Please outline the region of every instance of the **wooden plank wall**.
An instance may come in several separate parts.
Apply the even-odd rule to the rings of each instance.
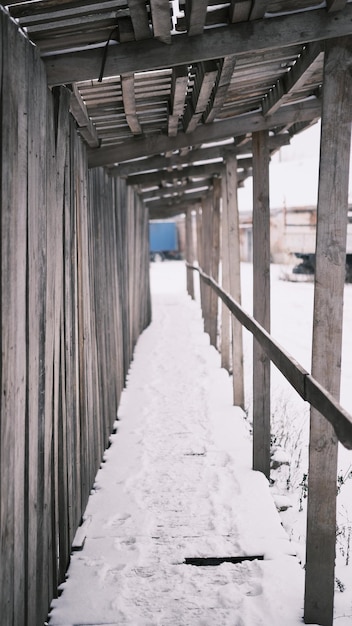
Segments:
[[[45,621],[50,603],[66,570],[73,538],[80,521],[115,420],[120,396],[137,338],[150,320],[148,236],[148,216],[134,196],[127,198],[126,187],[121,180],[110,178],[101,169],[88,172],[86,152],[69,113],[69,93],[63,88],[51,91],[47,89],[45,70],[33,46],[29,45],[4,12],[0,11],[0,130],[1,334],[0,505],[0,622],[9,626],[37,626]]]

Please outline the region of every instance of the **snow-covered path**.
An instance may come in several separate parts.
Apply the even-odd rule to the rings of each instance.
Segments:
[[[302,623],[304,574],[282,527],[265,477],[251,470],[251,444],[247,424],[240,409],[232,406],[230,378],[220,367],[220,358],[203,332],[199,306],[186,295],[184,265],[176,262],[152,265],[153,322],[139,339],[123,396],[114,434],[97,477],[84,517],[85,542],[82,550],[74,552],[62,595],[54,601],[49,626],[99,626],[297,626]],[[231,557],[244,555],[263,555],[265,559],[201,567],[185,564],[185,559],[193,557]]]

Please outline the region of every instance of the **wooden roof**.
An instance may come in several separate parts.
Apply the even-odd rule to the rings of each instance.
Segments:
[[[39,47],[46,66],[49,86],[66,85],[72,90],[71,107],[80,133],[89,146],[89,166],[108,166],[112,174],[127,176],[129,184],[136,184],[152,214],[180,212],[185,205],[198,200],[211,186],[212,178],[220,174],[224,150],[235,150],[238,156],[240,182],[251,173],[251,133],[261,129],[269,129],[272,152],[290,141],[291,137],[319,119],[321,106],[320,89],[323,77],[324,42],[333,38],[352,35],[352,0],[232,0],[220,3],[215,0],[183,0],[172,2],[165,0],[28,0],[4,5],[32,41]]]

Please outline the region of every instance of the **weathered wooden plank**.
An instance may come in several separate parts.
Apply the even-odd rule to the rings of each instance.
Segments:
[[[26,88],[19,92],[12,78],[14,71],[23,81],[27,66],[24,42],[17,43],[17,31],[15,25],[4,19],[1,23],[2,31],[2,57],[7,60],[2,69],[1,110],[1,123],[3,130],[1,137],[1,221],[1,315],[2,353],[1,376],[2,380],[1,399],[0,462],[0,486],[1,496],[0,519],[0,544],[2,569],[0,598],[4,608],[1,619],[10,624],[23,622],[25,618],[25,486],[25,460],[24,456],[26,425],[25,421],[27,373],[26,316],[27,194],[26,184],[27,148]]]
[[[149,23],[149,18],[146,4],[145,0],[128,0],[128,4],[133,25],[134,32],[136,40],[147,39],[152,37],[152,33]]]
[[[203,117],[203,121],[206,123],[212,122],[216,117],[220,111],[225,100],[231,81],[232,76],[236,62],[236,58],[234,55],[230,55],[221,60],[221,68],[218,73],[214,89],[209,103]]]
[[[193,225],[193,217],[192,210],[193,209],[189,208],[186,213],[186,260],[191,266],[194,261],[194,248]],[[194,285],[194,279],[192,270],[187,267],[187,292],[193,300],[195,296]]]
[[[38,102],[45,102],[48,96],[45,72],[37,51],[34,47],[30,49],[27,78],[31,88],[31,96],[28,101],[28,278],[28,395],[27,470],[28,474],[27,501],[28,564],[27,568],[27,623],[36,623],[40,614],[44,620],[45,615],[39,612],[42,590],[44,586],[45,574],[43,570],[43,538],[41,517],[45,515],[44,508],[44,494],[41,488],[42,460],[42,426],[45,420],[45,392],[44,357],[45,335],[46,242],[46,208],[45,204],[46,148],[46,107],[38,107]]]
[[[209,62],[199,64],[195,69],[194,84],[191,97],[187,103],[183,116],[183,125],[185,133],[189,133],[194,130],[202,116],[208,104],[210,96],[212,92],[218,72],[218,63],[213,61],[207,61]]]
[[[314,44],[306,47],[302,54],[295,64],[283,78],[279,80],[276,84],[268,93],[263,102],[263,111],[264,115],[272,114],[284,103],[292,92],[299,90],[302,86],[309,78],[315,70],[317,62],[321,62],[324,54],[320,44]]]
[[[109,175],[124,177],[135,174],[145,172],[151,172],[154,170],[159,170],[192,164],[196,162],[209,161],[226,158],[226,154],[229,150],[234,151],[238,158],[238,170],[250,168],[253,162],[245,157],[241,158],[241,154],[252,153],[252,144],[250,140],[228,145],[216,146],[209,148],[195,148],[183,155],[179,154],[168,157],[160,155],[124,163],[108,169]],[[269,136],[269,147],[270,151],[275,151],[284,145],[289,145],[291,137],[289,133],[284,134]]]
[[[80,129],[81,134],[90,147],[99,147],[99,141],[95,126],[94,125],[89,117],[86,106],[82,99],[81,95],[75,83],[72,86],[72,91],[70,101],[70,111],[74,117]]]
[[[154,184],[158,184],[162,182],[167,182],[180,181],[187,178],[188,179],[196,178],[198,180],[211,177],[220,173],[224,168],[223,163],[219,162],[209,163],[209,164],[190,166],[179,169],[174,169],[170,171],[164,171],[152,172],[130,176],[126,180],[126,185],[139,185],[147,187],[150,187]]]
[[[222,187],[221,225],[221,285],[225,292],[229,292],[230,290],[229,274],[230,270],[229,263],[228,234],[228,216],[227,193],[227,185],[226,174],[221,177]],[[230,357],[230,345],[231,341],[230,336],[230,332],[231,316],[228,308],[222,300],[221,302],[221,366],[229,372],[231,368]]]
[[[312,356],[312,375],[338,400],[340,387],[343,303],[348,205],[349,166],[351,135],[351,114],[352,82],[349,70],[352,62],[352,47],[349,39],[343,39],[326,46],[325,52],[321,141],[317,222],[314,314]],[[328,626],[333,622],[334,572],[335,558],[337,449],[337,440],[332,427],[313,409],[311,415],[309,458],[309,493],[307,513],[307,545],[305,604],[305,622],[315,622]]]
[[[165,44],[171,44],[171,22],[170,5],[169,0],[150,0],[150,4],[152,20],[153,27],[154,37],[158,39]]]
[[[213,193],[211,199],[212,205],[210,231],[210,246],[208,249],[208,255],[210,259],[211,276],[218,282],[219,278],[220,246],[220,209],[221,187],[221,177],[214,177],[213,182]],[[211,345],[217,348],[218,342],[218,295],[212,290],[210,290],[209,313],[209,333]],[[209,249],[211,252],[209,255]]]
[[[126,74],[121,76],[121,83],[124,107],[125,111],[126,117],[127,122],[133,134],[141,134],[142,130],[136,112],[135,86],[134,75],[132,74]]]
[[[266,131],[252,134],[253,146],[253,317],[269,332],[270,330],[270,217],[269,194],[269,154]],[[270,361],[260,345],[254,339],[253,346],[253,469],[261,471],[269,478],[270,474]]]
[[[238,22],[243,22],[249,19],[251,9],[252,5],[252,0],[231,0],[229,10],[229,21],[233,23]]]
[[[249,20],[255,20],[263,18],[265,14],[268,4],[268,0],[254,0],[252,3]]]
[[[238,187],[237,162],[235,155],[228,154],[226,162],[226,195],[227,218],[228,232],[226,244],[228,248],[229,268],[229,289],[231,294],[236,301],[241,302],[240,256],[240,251],[238,201],[237,191]],[[243,361],[243,348],[242,327],[236,319],[232,318],[231,322],[232,342],[232,365],[233,403],[238,406],[244,407],[244,384]]]
[[[199,126],[191,133],[178,133],[177,137],[156,136],[147,138],[143,137],[137,142],[129,140],[118,146],[89,150],[89,167],[104,165],[110,165],[132,159],[164,152],[170,152],[186,147],[233,137],[244,133],[275,128],[294,122],[307,121],[313,119],[320,115],[321,103],[317,100],[285,106],[277,112],[265,118],[260,112],[245,113],[234,118],[219,121],[213,124]]]
[[[303,45],[308,43],[352,34],[352,6],[348,4],[342,11],[330,14],[324,9],[303,12],[287,16],[280,16],[269,19],[237,24],[206,30],[202,36],[192,37],[178,35],[172,36],[172,45],[166,46],[155,40],[135,42],[113,46],[108,55],[104,75],[108,77],[126,73],[192,64],[196,61],[204,61],[235,54],[238,58],[253,52],[259,53],[299,44]],[[94,49],[63,54],[54,54],[44,58],[47,67],[48,81],[50,85],[71,83],[81,80],[97,79],[100,73],[101,61]]]
[[[186,28],[190,36],[202,34],[205,26],[207,12],[208,0],[186,0],[185,5]]]

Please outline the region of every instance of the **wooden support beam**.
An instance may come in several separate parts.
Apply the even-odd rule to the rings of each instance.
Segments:
[[[186,260],[188,264],[193,264],[195,259],[194,250],[193,224],[193,213],[192,208],[189,208],[186,213]],[[192,270],[187,267],[187,292],[193,300],[195,298],[194,283],[194,274]]]
[[[325,52],[319,181],[317,217],[315,285],[312,357],[312,376],[338,400],[340,388],[340,379],[346,247],[346,238],[348,218],[348,195],[351,134],[352,66],[352,43],[350,39],[341,39],[327,45]],[[326,626],[331,626],[333,621],[334,573],[335,557],[336,527],[337,439],[332,427],[316,410],[311,409],[307,521],[305,605],[304,615],[305,623],[316,623]]]
[[[186,106],[183,116],[183,125],[185,133],[190,133],[195,129],[198,123],[207,107],[218,73],[218,63],[214,61],[208,61],[203,63],[197,64],[195,70],[194,85],[191,96]]]
[[[81,135],[85,141],[91,148],[98,147],[100,143],[95,127],[89,117],[86,106],[76,85],[76,84],[71,85],[70,108],[71,113],[75,119]]]
[[[185,35],[174,35],[171,39],[173,44],[167,47],[154,38],[146,41],[130,42],[109,47],[109,51],[103,75],[109,77],[127,73],[174,67],[181,64],[188,65],[194,63],[194,60],[205,61],[230,55],[243,56],[253,52],[258,54],[286,46],[301,45],[316,41],[322,41],[340,36],[348,36],[352,34],[352,6],[349,2],[343,10],[330,14],[324,9],[275,17],[265,20],[256,20],[207,30],[196,38]],[[89,49],[44,56],[49,85],[66,84],[84,80],[93,80],[98,78],[101,70],[101,58],[96,49]]]
[[[185,0],[185,10],[186,26],[188,33],[190,36],[202,34],[205,26],[207,12],[208,0]]]
[[[234,154],[230,154],[226,161],[226,202],[228,233],[226,245],[228,246],[229,268],[229,282],[230,294],[240,305],[241,301],[240,256],[240,251],[238,201],[237,191],[238,187],[237,164],[237,160]],[[235,317],[232,317],[231,323],[232,337],[232,361],[233,383],[233,404],[244,408],[244,385],[243,362],[243,349],[242,326]]]
[[[121,76],[121,80],[122,94],[126,118],[128,124],[133,134],[138,135],[142,133],[142,130],[138,118],[136,111],[135,88],[135,82],[133,74],[125,74]]]
[[[150,4],[153,27],[154,37],[158,39],[165,44],[171,44],[171,26],[172,28],[171,20],[170,5],[169,0],[150,0]]]
[[[213,202],[212,194],[208,194],[202,201],[202,266],[207,274],[210,275],[212,267],[212,256],[210,252],[212,244],[212,224]],[[211,335],[211,309],[212,291],[209,285],[203,285],[202,308],[204,323],[204,330],[209,336],[211,345],[214,339]]]
[[[231,0],[229,10],[229,21],[233,23],[240,22],[245,22],[249,19],[252,6],[252,0]]]
[[[279,109],[288,100],[293,92],[299,90],[310,78],[316,71],[318,63],[322,64],[324,55],[320,43],[316,43],[307,46],[295,64],[285,75],[282,79],[278,80],[275,86],[269,91],[262,104],[263,114],[268,115],[273,113]]]
[[[235,55],[229,55],[221,60],[220,68],[216,80],[215,86],[206,110],[203,116],[203,122],[208,123],[213,121],[219,113],[225,100],[231,80],[236,61]]]
[[[138,194],[145,202],[150,203],[162,198],[168,199],[179,198],[186,196],[197,191],[204,194],[210,187],[213,179],[209,178],[203,181],[197,182],[189,182],[182,185],[176,184],[165,187],[161,187],[147,191],[142,191]]]
[[[168,136],[175,136],[178,131],[178,126],[179,120],[183,113],[186,99],[188,82],[189,79],[188,66],[178,66],[173,68],[171,89],[171,95],[170,114],[168,120]]]
[[[258,112],[247,113],[211,124],[198,126],[192,133],[180,133],[175,137],[169,137],[161,135],[156,137],[141,137],[138,142],[133,139],[122,143],[117,146],[97,149],[89,151],[89,166],[93,167],[110,165],[145,156],[151,156],[159,153],[175,151],[190,146],[214,141],[218,141],[253,131],[268,130],[286,125],[293,122],[308,121],[320,116],[321,105],[319,100],[310,101],[287,105],[272,115],[267,117]]]
[[[270,217],[269,194],[269,161],[268,138],[267,132],[263,131],[253,134],[253,292],[253,317],[270,333]],[[260,471],[269,479],[270,475],[270,361],[260,344],[254,339],[253,344],[253,469]]]
[[[113,176],[119,176],[124,177],[144,172],[149,172],[191,164],[204,161],[215,161],[225,158],[229,150],[234,151],[234,145],[228,145],[216,146],[209,148],[192,149],[186,155],[174,154],[170,156],[160,155],[128,162],[109,168],[108,173]],[[274,135],[269,137],[269,147],[270,151],[276,151],[281,147],[290,143],[291,137],[289,133]],[[236,144],[235,151],[237,157],[252,152],[252,142],[250,141],[248,145]],[[251,158],[245,157],[243,158],[238,158],[238,169],[246,169],[251,167],[252,162]]]
[[[133,26],[134,34],[136,40],[148,39],[152,37],[151,29],[149,23],[149,18],[147,10],[147,6],[145,0],[128,0],[128,6]]]
[[[209,189],[206,189],[168,198],[158,199],[152,202],[145,203],[145,206],[152,210],[165,208],[165,210],[172,208],[182,207],[179,212],[184,212],[185,209],[195,201],[199,203],[209,193]]]
[[[221,181],[222,186],[221,227],[221,245],[220,250],[222,271],[221,272],[221,285],[224,290],[229,293],[230,291],[230,282],[229,275],[230,271],[229,262],[229,257],[228,234],[229,233],[228,220],[227,191],[227,187],[226,172]],[[228,308],[222,300],[221,305],[221,366],[229,372],[231,368],[230,353],[230,332],[231,316]]]
[[[181,181],[185,179],[197,179],[208,178],[211,176],[221,173],[224,167],[223,162],[216,162],[202,165],[189,166],[179,169],[173,169],[170,171],[158,171],[128,176],[125,183],[128,185],[135,185],[150,186],[154,184],[159,184],[167,182]],[[251,168],[251,159],[246,159],[246,165]]]
[[[253,0],[250,13],[250,20],[255,20],[263,18],[267,8],[268,2],[268,0]]]
[[[221,188],[221,178],[216,176],[213,180],[213,193],[211,197],[211,212],[210,235],[210,247],[208,250],[208,255],[210,258],[210,266],[211,276],[217,283],[219,279],[220,243],[220,210]],[[210,343],[217,349],[218,329],[218,295],[210,288],[209,309],[209,329]]]

